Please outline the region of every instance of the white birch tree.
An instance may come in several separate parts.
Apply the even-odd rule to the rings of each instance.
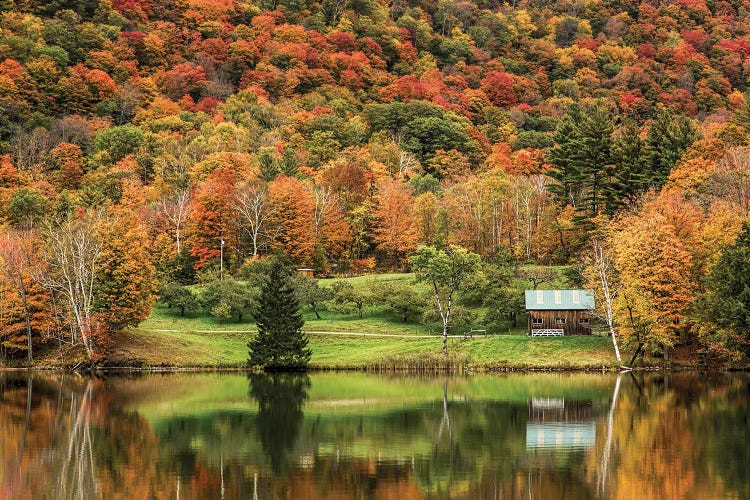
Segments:
[[[76,344],[81,341],[89,358],[93,358],[94,350],[92,318],[95,306],[95,288],[99,259],[104,249],[104,242],[98,231],[104,217],[104,211],[89,211],[80,217],[72,216],[61,222],[47,224],[44,232],[47,248],[44,256],[47,272],[41,275],[41,283],[54,293],[60,294],[66,305],[73,325],[72,332],[72,343]]]
[[[183,226],[188,216],[192,200],[192,193],[190,189],[184,189],[166,196],[160,201],[160,207],[165,216],[172,226],[175,234],[176,244],[176,251],[178,255],[181,250],[181,238]]]
[[[415,254],[410,260],[411,265],[416,274],[418,281],[426,283],[431,287],[435,300],[435,304],[443,324],[443,346],[442,353],[447,356],[447,342],[451,316],[455,300],[455,294],[471,275],[477,272],[480,266],[480,256],[456,245],[450,245],[447,250],[439,250],[434,247],[426,246],[420,246]]]
[[[594,310],[595,314],[603,319],[607,325],[611,337],[618,362],[622,362],[614,324],[614,311],[613,304],[622,287],[617,278],[616,270],[608,248],[599,239],[594,239],[585,253],[585,259],[582,265],[582,273],[589,288],[594,291],[599,307]]]
[[[253,256],[258,255],[259,244],[261,237],[265,234],[269,219],[275,211],[273,206],[269,201],[267,184],[263,182],[251,182],[238,187],[234,208],[240,215],[240,226],[247,233],[251,240],[253,248]]]

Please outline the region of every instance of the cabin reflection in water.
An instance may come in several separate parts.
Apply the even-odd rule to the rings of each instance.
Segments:
[[[596,427],[592,416],[592,401],[567,401],[561,398],[533,398],[529,404],[530,419],[526,424],[526,449],[582,449],[591,447],[595,444]]]

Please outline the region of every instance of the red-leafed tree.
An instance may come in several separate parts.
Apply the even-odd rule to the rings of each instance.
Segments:
[[[513,79],[508,73],[496,71],[489,71],[481,81],[481,88],[493,104],[503,107],[508,107],[517,104],[517,98],[513,86]]]

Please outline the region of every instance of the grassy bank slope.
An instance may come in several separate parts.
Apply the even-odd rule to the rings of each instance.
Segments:
[[[246,342],[251,334],[231,331],[211,333],[179,331],[158,331],[134,330],[119,334],[114,345],[118,346],[108,357],[110,365],[156,367],[242,367],[247,357]],[[514,336],[477,337],[472,339],[450,339],[449,347],[451,352],[467,356],[469,366],[477,368],[510,367],[590,368],[615,365],[610,342],[606,337],[533,338]],[[441,340],[437,335],[433,338],[416,337],[412,338],[312,335],[310,337],[310,346],[313,351],[311,365],[316,368],[364,368],[378,361],[403,357],[415,358],[440,352]]]

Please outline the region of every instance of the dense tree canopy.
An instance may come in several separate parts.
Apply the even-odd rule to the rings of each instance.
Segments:
[[[622,3],[456,2],[206,1],[173,2],[88,0],[76,2],[0,2],[0,232],[14,238],[28,231],[38,242],[41,255],[52,255],[60,221],[82,221],[91,212],[113,214],[101,219],[103,282],[91,289],[90,320],[61,309],[61,289],[52,286],[48,267],[23,276],[40,304],[46,304],[44,326],[51,333],[123,328],[143,318],[155,298],[151,273],[162,288],[171,283],[191,284],[220,266],[234,276],[249,262],[283,250],[299,265],[324,275],[406,268],[419,245],[460,245],[484,257],[507,251],[518,261],[545,265],[574,263],[593,236],[603,240],[640,235],[658,213],[673,227],[663,236],[675,239],[691,258],[679,304],[668,304],[656,294],[658,265],[628,275],[638,282],[624,287],[656,307],[678,308],[662,312],[681,327],[657,328],[686,341],[693,337],[694,300],[702,295],[721,246],[732,240],[750,209],[746,194],[749,136],[750,6],[742,2]],[[19,355],[29,313],[14,302],[7,329],[21,335],[10,342]],[[218,314],[240,317],[242,308],[216,304]],[[125,296],[117,317],[98,314]],[[336,299],[340,307],[352,303],[342,288]],[[10,271],[4,271],[0,284],[11,286]],[[622,266],[640,257],[622,255]],[[128,259],[144,264],[135,272]],[[129,273],[135,285],[120,279]]]

